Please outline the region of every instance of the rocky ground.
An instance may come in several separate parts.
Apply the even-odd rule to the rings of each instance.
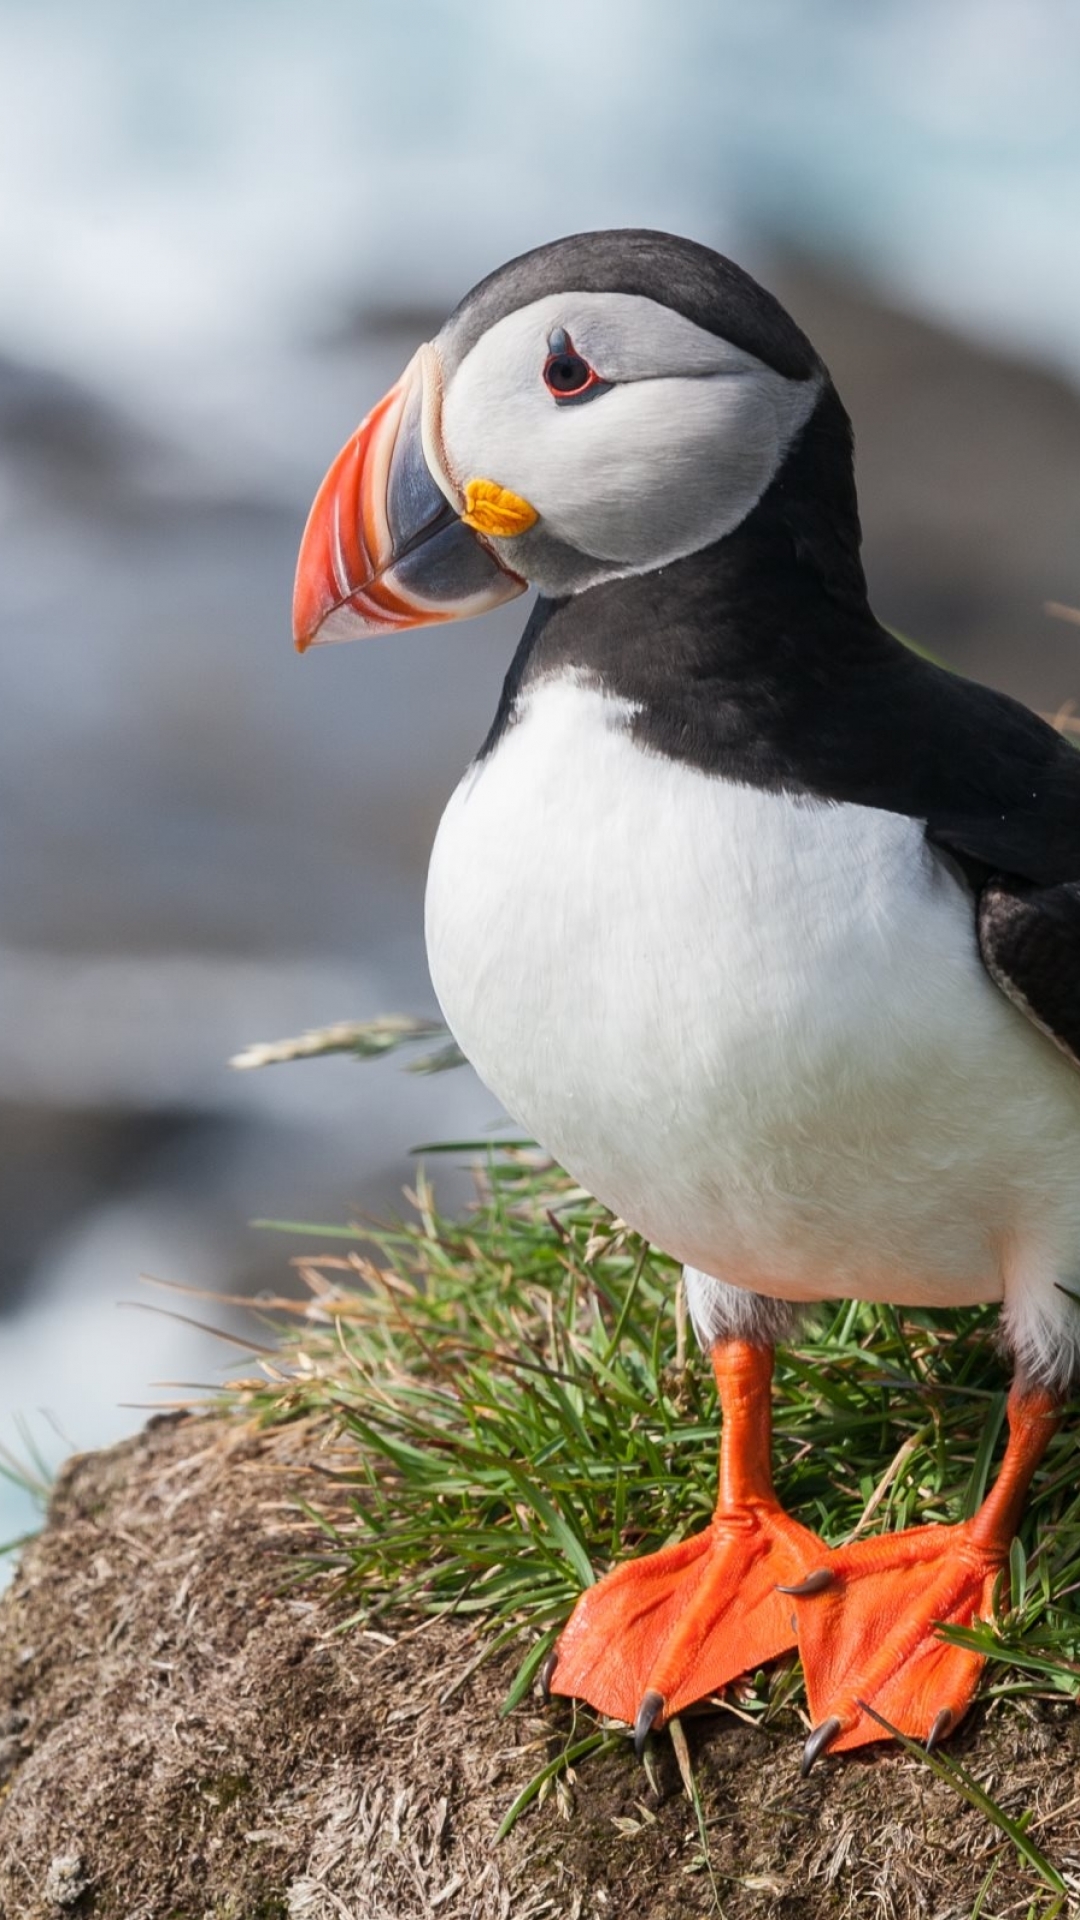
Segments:
[[[0,1608],[0,1920],[509,1920],[693,1920],[722,1911],[727,1920],[805,1920],[849,1914],[967,1920],[990,1873],[982,1920],[1050,1903],[999,1833],[918,1763],[892,1750],[822,1764],[808,1782],[798,1781],[799,1726],[771,1737],[725,1713],[692,1722],[689,1743],[705,1806],[716,1892],[702,1868],[698,1835],[668,1740],[658,1743],[656,1789],[627,1748],[580,1769],[574,1784],[527,1811],[501,1846],[495,1830],[518,1791],[567,1740],[569,1710],[533,1704],[500,1718],[514,1655],[475,1664],[482,1645],[467,1623],[390,1618],[375,1632],[360,1630],[307,1564],[321,1538],[297,1502],[326,1494],[326,1458],[305,1426],[263,1432],[219,1416],[162,1420],[113,1450],[74,1458],[61,1478],[46,1525]],[[979,1714],[953,1747],[1008,1810],[1035,1809],[1036,1839],[1080,1893],[1080,1717],[1070,1705],[1033,1703]]]

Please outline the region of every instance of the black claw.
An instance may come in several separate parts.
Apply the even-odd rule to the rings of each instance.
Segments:
[[[932,1753],[940,1741],[950,1733],[955,1723],[955,1715],[950,1708],[944,1707],[936,1714],[926,1741],[926,1753]]]
[[[655,1722],[662,1713],[664,1706],[664,1696],[655,1690],[647,1690],[642,1699],[634,1724],[634,1744],[636,1756],[640,1759],[643,1755],[647,1737]]]
[[[545,1704],[550,1703],[551,1693],[551,1682],[558,1660],[558,1649],[554,1646],[546,1656],[539,1671],[539,1681],[543,1700]]]
[[[805,1597],[819,1593],[831,1587],[838,1577],[830,1568],[821,1568],[813,1571],[798,1583],[777,1586],[776,1591],[790,1596]]]
[[[842,1722],[837,1716],[830,1716],[812,1731],[805,1744],[800,1769],[800,1777],[804,1779],[809,1775],[815,1763],[822,1753],[842,1730]]]

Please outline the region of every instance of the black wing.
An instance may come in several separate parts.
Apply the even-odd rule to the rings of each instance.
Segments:
[[[1074,882],[1043,889],[1004,876],[986,881],[978,898],[977,922],[980,950],[989,974],[1011,1001],[1080,1067],[1080,883]]]
[[[956,680],[944,705],[953,736],[954,773],[938,779],[927,810],[927,840],[960,861],[975,888],[977,940],[987,972],[1012,1003],[1080,1067],[1080,753],[1056,730],[1003,695]],[[949,735],[935,729],[938,745],[949,766]]]
[[[961,868],[973,892],[978,943],[988,974],[1017,1007],[1080,1065],[1080,753],[1058,730],[1008,696],[938,668],[880,631],[875,646],[840,656],[814,678],[806,674],[791,703],[795,725],[788,760],[809,791],[894,811],[925,821],[927,841]]]

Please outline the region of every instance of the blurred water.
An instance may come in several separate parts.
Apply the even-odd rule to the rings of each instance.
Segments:
[[[222,1064],[242,1043],[342,1017],[431,1006],[419,932],[425,855],[443,801],[483,732],[522,613],[296,662],[286,632],[293,557],[307,504],[328,457],[450,302],[500,259],[565,230],[649,223],[695,234],[765,268],[788,247],[844,263],[906,306],[1076,376],[1080,370],[1080,261],[1074,243],[1080,134],[1074,99],[1080,14],[1028,0],[733,2],[584,0],[569,13],[433,1],[400,7],[326,0],[193,0],[181,11],[116,0],[0,0],[0,1128],[0,1441],[19,1445],[14,1419],[47,1403],[80,1446],[129,1426],[152,1377],[210,1378],[220,1358],[202,1337],[111,1306],[146,1268],[196,1285],[251,1286],[280,1277],[283,1251],[244,1232],[250,1214],[318,1215],[392,1203],[416,1137],[476,1131],[498,1116],[465,1074],[430,1083],[331,1062],[239,1078]],[[25,1511],[0,1485],[0,1540]]]
[[[282,339],[325,329],[336,305],[444,302],[510,252],[582,226],[639,223],[729,237],[766,227],[855,256],[887,281],[980,329],[1021,339],[1075,367],[1080,349],[1080,266],[1073,243],[1080,129],[1074,102],[1080,16],[1066,0],[880,0],[872,9],[851,0],[682,0],[581,0],[568,18],[537,10],[420,0],[403,9],[355,0],[190,0],[185,9],[147,9],[136,0],[6,2],[0,9],[0,175],[10,186],[0,210],[7,338],[60,366],[115,371],[126,386],[162,361],[223,350],[258,360]],[[191,421],[188,385],[182,395],[157,390],[155,400]],[[234,369],[217,360],[216,393],[233,389]]]

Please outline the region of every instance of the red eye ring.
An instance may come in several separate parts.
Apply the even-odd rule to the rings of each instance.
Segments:
[[[569,336],[561,331],[553,339],[553,349],[548,355],[543,368],[544,382],[557,404],[569,404],[578,403],[608,389],[612,383],[604,380],[574,348]]]

